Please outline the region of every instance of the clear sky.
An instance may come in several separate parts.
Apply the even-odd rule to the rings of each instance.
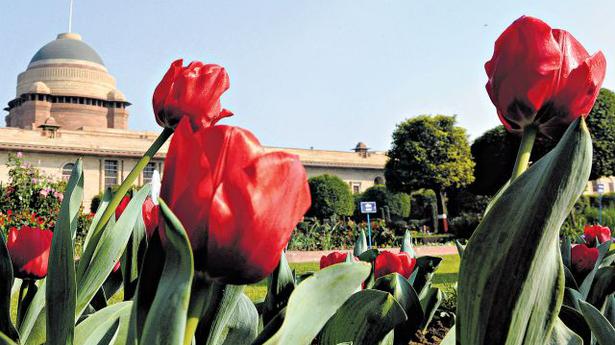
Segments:
[[[360,140],[377,150],[387,150],[395,123],[419,114],[457,114],[459,124],[467,129],[471,139],[499,123],[484,88],[486,80],[483,65],[491,56],[495,39],[510,23],[523,14],[537,16],[552,26],[567,29],[592,53],[602,49],[609,63],[615,59],[615,0],[576,1],[562,0],[538,1],[467,1],[365,0],[193,1],[115,0],[95,1],[75,0],[73,29],[100,54],[109,70],[117,79],[118,87],[133,104],[129,124],[132,129],[159,130],[152,116],[150,96],[171,61],[179,57],[224,65],[230,74],[231,88],[223,97],[223,105],[237,114],[223,122],[251,129],[264,144],[272,146],[349,150]],[[0,67],[0,101],[4,105],[14,97],[17,74],[24,70],[34,53],[58,34],[67,30],[68,0],[4,1],[0,13]],[[615,65],[609,66],[604,87],[615,88]]]

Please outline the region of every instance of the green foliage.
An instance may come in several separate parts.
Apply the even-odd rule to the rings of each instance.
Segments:
[[[307,214],[320,219],[327,219],[338,216],[352,216],[355,206],[353,196],[348,184],[336,176],[326,174],[314,177],[308,179],[312,200],[312,204],[310,209]]]
[[[394,132],[391,147],[388,153],[389,159],[385,167],[385,176],[387,185],[391,190],[410,193],[421,188],[439,190],[464,187],[474,180],[473,172],[474,166],[465,129],[455,126],[456,118],[452,116],[437,115],[433,116],[422,115],[407,120],[398,125]]]
[[[594,179],[603,176],[610,176],[615,175],[615,93],[605,88],[602,88],[590,113],[587,118],[587,122],[592,138],[594,153],[590,179]]]
[[[359,202],[364,201],[375,201],[378,209],[384,212],[379,212],[373,215],[376,218],[382,218],[383,214],[386,219],[390,215],[390,219],[395,219],[406,218],[410,215],[411,203],[410,195],[403,193],[395,193],[388,190],[385,185],[374,185],[366,190],[359,198]]]
[[[564,290],[564,275],[558,243],[560,227],[584,188],[591,169],[591,140],[585,122],[581,119],[571,124],[556,148],[511,183],[492,204],[464,251],[460,269],[456,335],[458,344],[464,345],[497,344],[546,344],[549,340],[562,302]]]
[[[427,225],[433,228],[434,225],[437,221],[437,217],[436,196],[433,190],[427,189],[419,189],[411,194],[411,207],[410,218],[417,220],[417,225]]]

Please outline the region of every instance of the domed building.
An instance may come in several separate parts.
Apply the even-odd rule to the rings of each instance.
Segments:
[[[111,186],[121,183],[159,134],[155,132],[129,130],[127,107],[131,105],[117,86],[115,78],[110,74],[99,54],[75,33],[63,33],[37,51],[24,71],[17,76],[16,97],[8,102],[5,128],[0,128],[0,182],[8,181],[8,168],[6,164],[9,154],[21,152],[27,162],[49,176],[59,179],[68,179],[76,158],[82,158],[84,169],[84,207],[89,207],[92,198]],[[371,152],[365,143],[359,143],[354,149],[347,152],[328,150],[266,147],[268,151],[285,151],[299,156],[307,171],[309,176],[328,174],[336,175],[347,182],[353,192],[358,193],[373,185],[375,181],[382,183],[384,174],[383,170],[387,159],[383,152]],[[168,147],[168,141],[145,168],[135,183],[141,185],[149,182],[155,170],[162,171]]]
[[[7,127],[16,127],[26,129],[34,129],[44,123],[48,117],[52,116],[61,128],[71,130],[87,127],[127,129],[128,119],[127,108],[130,104],[117,88],[115,79],[107,70],[100,56],[75,33],[63,33],[37,51],[31,60],[26,70],[18,75],[16,98],[8,102],[6,121]]]

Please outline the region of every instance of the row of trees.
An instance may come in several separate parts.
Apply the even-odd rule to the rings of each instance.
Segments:
[[[448,232],[447,199],[454,217],[466,213],[474,215],[482,215],[482,207],[486,205],[485,198],[493,195],[509,180],[521,138],[506,131],[501,125],[487,131],[470,145],[465,129],[456,125],[456,117],[441,115],[430,116],[422,115],[407,120],[399,124],[393,133],[391,148],[388,153],[389,159],[385,167],[386,186],[378,184],[359,195],[353,195],[348,185],[336,176],[324,175],[311,178],[309,182],[313,200],[308,216],[324,219],[333,217],[358,215],[357,206],[360,201],[376,201],[379,207],[385,209],[389,218],[402,219],[410,216],[411,194],[427,189],[434,191],[437,201],[437,217],[440,221],[433,225],[436,231]],[[594,149],[592,172],[591,178],[615,175],[615,93],[607,89],[602,89],[587,121],[592,137]],[[531,161],[536,161],[552,149],[558,138],[539,137],[532,153]]]

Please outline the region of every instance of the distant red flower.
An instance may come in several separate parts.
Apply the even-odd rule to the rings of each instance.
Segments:
[[[8,234],[7,242],[7,246],[13,265],[15,277],[23,279],[40,279],[45,277],[47,273],[49,255],[53,234],[51,231],[27,226],[23,226],[19,230],[15,227],[11,227]]]
[[[344,262],[347,258],[348,253],[335,252],[333,252],[327,255],[323,255],[320,260],[320,269],[322,269],[335,264]]]
[[[584,236],[586,241],[590,246],[594,246],[597,238],[599,243],[603,243],[611,239],[611,232],[610,228],[599,225],[586,225],[584,228]]]
[[[13,211],[9,209],[8,211],[7,209],[7,215],[10,216],[13,214]]]
[[[114,266],[112,272],[115,273],[120,269],[121,265],[120,261],[118,260]]]
[[[407,252],[401,252],[398,254],[388,251],[383,251],[376,257],[375,264],[375,279],[392,273],[398,273],[408,279],[412,273],[416,263],[416,259],[412,257]]]
[[[174,128],[183,116],[189,118],[193,129],[212,126],[222,118],[233,115],[231,111],[221,108],[220,97],[230,86],[228,74],[223,67],[213,64],[204,64],[198,61],[191,62],[187,67],[183,67],[183,59],[178,59],[172,63],[169,69],[155,90],[152,101],[156,120],[160,126]]]
[[[127,195],[125,195],[121,200],[119,204],[115,210],[115,216],[116,220],[118,220],[128,205],[130,201],[130,197]]]
[[[580,244],[575,246],[571,250],[571,262],[573,267],[576,271],[581,273],[586,272],[593,269],[599,255],[599,251],[598,248],[589,248],[584,244]]]
[[[508,131],[521,133],[527,125],[537,125],[540,131],[548,136],[555,136],[562,132],[572,121],[581,116],[587,116],[595,101],[605,76],[606,60],[602,51],[590,56],[583,46],[567,31],[553,28],[537,18],[523,16],[511,24],[500,36],[495,43],[493,57],[485,65],[488,80],[486,88],[491,100],[496,107],[499,118]]]

